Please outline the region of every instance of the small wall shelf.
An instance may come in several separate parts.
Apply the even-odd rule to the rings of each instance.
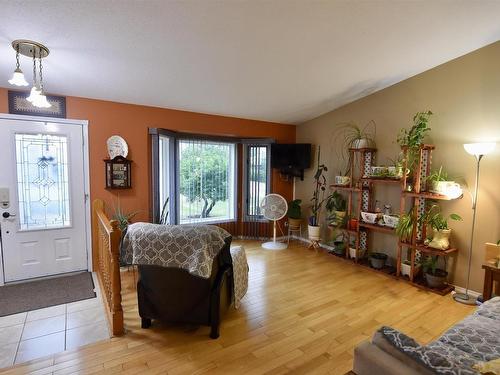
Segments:
[[[121,156],[117,156],[112,159],[105,159],[105,173],[106,189],[126,189],[131,188],[131,161]]]

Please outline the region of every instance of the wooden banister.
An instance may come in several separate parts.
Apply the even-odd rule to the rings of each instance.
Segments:
[[[104,201],[97,199],[92,203],[93,223],[93,234],[94,270],[97,274],[102,293],[102,296],[105,304],[108,320],[110,324],[112,333],[115,337],[124,333],[123,312],[121,302],[121,284],[119,258],[119,250],[121,235],[117,220],[109,220],[104,211]]]

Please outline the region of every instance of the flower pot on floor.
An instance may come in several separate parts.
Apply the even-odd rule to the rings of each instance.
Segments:
[[[293,228],[298,228],[300,227],[302,223],[302,219],[290,218],[288,218],[288,222],[290,227]]]
[[[429,244],[429,247],[435,248],[440,250],[444,250],[448,249],[450,245],[450,241],[451,229],[444,229],[442,230],[434,230],[434,233],[433,238]]]
[[[320,231],[321,227],[319,226],[308,225],[308,231],[309,239],[315,241],[319,241],[321,237],[320,235]]]
[[[445,287],[446,285],[446,280],[448,273],[448,272],[441,269],[436,269],[436,270],[434,274],[427,272],[425,274],[425,278],[428,286],[432,288],[441,289]]]
[[[333,251],[336,255],[343,256],[345,255],[346,246],[344,242],[342,241],[334,241]]]
[[[370,254],[370,258],[369,258],[371,266],[376,269],[381,269],[384,267],[388,257],[387,255],[383,253],[374,252]]]
[[[409,261],[405,261],[401,263],[401,275],[410,277],[411,269],[411,265]]]

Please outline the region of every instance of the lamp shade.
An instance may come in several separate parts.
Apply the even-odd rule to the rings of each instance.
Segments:
[[[466,152],[472,155],[478,156],[482,155],[486,155],[490,153],[495,149],[496,143],[491,142],[487,142],[485,143],[473,143],[465,144],[463,145]]]
[[[17,68],[14,72],[12,78],[8,81],[11,85],[20,86],[28,86],[28,82],[27,82],[21,69]]]

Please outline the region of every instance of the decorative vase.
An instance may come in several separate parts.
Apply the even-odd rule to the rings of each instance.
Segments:
[[[440,230],[434,230],[433,233],[434,233],[433,238],[429,244],[429,247],[436,248],[434,249],[444,250],[448,249],[450,245],[450,241],[451,229],[444,229]]]
[[[308,231],[309,239],[311,240],[318,241],[321,239],[320,232],[321,227],[319,226],[308,225]]]
[[[348,229],[350,230],[357,231],[358,229],[359,222],[358,219],[350,219],[348,225]]]

